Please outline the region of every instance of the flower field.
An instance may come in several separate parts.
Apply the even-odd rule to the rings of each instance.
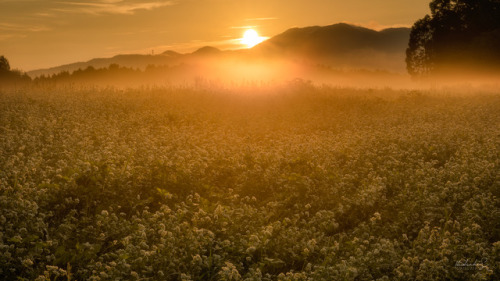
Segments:
[[[44,87],[0,92],[0,280],[500,280],[500,94],[480,91],[456,93],[452,90],[381,90],[317,87],[302,82],[278,87],[246,87],[230,89],[213,87],[140,88],[126,90],[65,87],[55,88]]]

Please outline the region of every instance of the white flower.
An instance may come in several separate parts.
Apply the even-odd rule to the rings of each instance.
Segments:
[[[33,265],[33,261],[30,259],[25,259],[25,261],[24,259],[22,263],[23,265],[23,266],[27,267],[31,267]]]

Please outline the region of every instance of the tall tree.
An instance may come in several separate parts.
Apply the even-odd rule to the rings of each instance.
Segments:
[[[417,21],[412,27],[406,60],[408,72],[415,76],[432,74],[443,70],[451,66],[459,68],[469,66],[495,68],[500,69],[500,0],[433,0],[430,4],[431,14]]]
[[[15,69],[13,71],[11,68],[8,60],[4,56],[0,56],[0,88],[3,86],[14,85],[18,85],[28,83],[32,80],[31,79],[27,74]]]
[[[8,60],[4,56],[0,56],[0,71],[2,71],[6,72],[10,71],[10,65]]]

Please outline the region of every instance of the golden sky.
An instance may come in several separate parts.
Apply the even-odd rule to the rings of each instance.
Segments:
[[[98,57],[108,57],[125,53],[159,53],[169,49],[181,52],[189,52],[203,46],[209,45],[224,49],[242,48],[239,40],[246,28],[252,27],[262,36],[271,37],[284,31],[289,28],[316,25],[328,25],[340,22],[354,23],[376,29],[394,26],[411,26],[413,22],[427,14],[429,0],[141,0],[0,0],[0,55],[5,55],[9,60],[12,67],[26,71],[80,61],[84,61]]]

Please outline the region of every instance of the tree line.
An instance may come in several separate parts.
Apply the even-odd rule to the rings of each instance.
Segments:
[[[174,67],[149,65],[143,70],[135,68],[125,67],[115,64],[111,64],[107,67],[97,68],[90,66],[72,71],[63,71],[48,75],[43,75],[32,78],[25,73],[18,70],[11,70],[8,60],[4,56],[0,56],[0,86],[14,86],[31,84],[38,85],[45,85],[69,83],[115,84],[126,85],[131,85],[144,84],[166,80],[187,71],[186,65],[172,66]]]

